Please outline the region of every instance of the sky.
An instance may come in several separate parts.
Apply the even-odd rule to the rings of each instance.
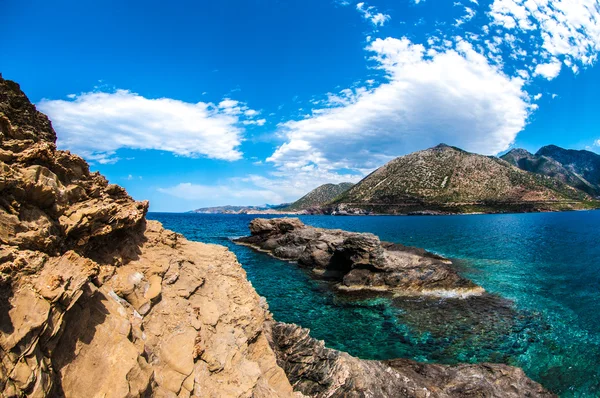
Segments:
[[[57,147],[79,154],[113,183],[124,186],[136,200],[150,200],[150,211],[182,212],[206,206],[275,204],[294,201],[322,183],[355,182],[395,157],[444,143],[482,154],[495,155],[518,146],[534,152],[546,144],[600,152],[600,69],[596,63],[600,46],[600,2],[596,0],[301,0],[140,1],[4,0],[0,2],[0,71],[5,78],[17,81],[36,107],[49,116],[58,135]]]

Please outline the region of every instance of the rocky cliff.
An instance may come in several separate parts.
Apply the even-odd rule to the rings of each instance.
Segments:
[[[176,397],[290,397],[292,389],[265,337],[264,324],[266,313],[235,256],[224,247],[188,242],[181,236],[163,229],[158,223],[144,220],[148,203],[133,201],[121,187],[109,184],[100,174],[91,172],[83,159],[68,152],[55,150],[55,134],[49,120],[30,103],[17,84],[0,79],[0,396],[128,397],[145,396]]]
[[[393,160],[372,173],[339,197],[329,207],[329,211],[336,213],[361,213],[368,212],[388,214],[401,214],[425,212],[454,213],[485,212],[518,212],[564,210],[588,208],[599,205],[588,202],[591,198],[584,193],[556,179],[524,171],[500,159],[467,152],[457,148],[442,144],[433,148],[413,153]]]
[[[566,150],[562,148],[550,145],[542,148],[535,155],[523,149],[513,149],[500,158],[518,167],[523,170],[557,179],[594,197],[600,196],[600,156],[588,151],[584,151]]]

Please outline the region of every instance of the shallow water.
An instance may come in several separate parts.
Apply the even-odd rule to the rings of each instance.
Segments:
[[[376,233],[381,239],[424,248],[453,259],[462,274],[484,287],[491,295],[467,300],[403,298],[394,299],[336,295],[328,287],[327,283],[313,280],[296,266],[232,243],[229,238],[248,234],[248,223],[257,216],[149,213],[148,218],[160,220],[165,227],[184,234],[188,239],[226,245],[237,255],[258,293],[266,297],[276,320],[295,323],[311,329],[313,337],[324,340],[327,346],[346,351],[353,355],[370,359],[411,358],[421,361],[445,363],[470,362],[499,362],[522,367],[529,376],[564,397],[600,397],[600,211],[585,212],[491,215],[404,217],[398,216],[355,217],[301,216],[306,225]]]

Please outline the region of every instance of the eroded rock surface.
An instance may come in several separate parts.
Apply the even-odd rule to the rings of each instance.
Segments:
[[[50,121],[33,106],[15,83],[0,79],[0,395],[4,397],[30,396],[103,397],[290,397],[293,391],[266,338],[264,330],[265,311],[235,256],[224,247],[188,242],[180,235],[164,230],[159,223],[145,220],[148,203],[133,201],[121,187],[109,184],[99,173],[92,173],[84,160],[68,152],[56,150],[54,133]]]
[[[522,370],[505,365],[486,364],[448,366],[433,364],[426,364],[404,359],[385,361],[360,360],[346,353],[324,347],[323,342],[310,337],[308,330],[291,324],[273,323],[270,338],[277,354],[279,363],[284,369],[295,389],[311,397],[391,397],[404,398],[495,397],[512,398],[535,397],[555,397],[539,385],[528,378]]]
[[[454,296],[461,297],[483,293],[483,289],[472,282],[459,276],[452,267],[450,261],[425,250],[381,241],[375,235],[366,233],[355,233],[339,230],[330,230],[306,226],[298,218],[279,218],[275,219],[255,219],[250,224],[251,236],[238,239],[236,242],[264,251],[280,259],[295,261],[301,266],[311,269],[315,276],[339,281],[338,289],[351,291],[364,290],[388,291],[396,294],[446,296]]]

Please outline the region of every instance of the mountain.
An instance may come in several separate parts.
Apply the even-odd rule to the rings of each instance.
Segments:
[[[397,158],[372,173],[332,202],[328,210],[335,213],[377,213],[404,214],[418,212],[464,213],[469,212],[518,212],[578,209],[593,207],[597,205],[588,195],[554,178],[539,175],[522,170],[501,159],[471,153],[447,145],[441,144],[435,147]]]
[[[505,154],[501,158],[518,167],[524,170],[556,178],[567,184],[583,191],[595,197],[600,197],[600,156],[592,152],[580,150],[568,150],[553,145],[549,145],[541,148],[535,155],[523,149],[514,149]]]
[[[229,205],[201,208],[190,211],[190,213],[211,214],[266,214],[273,213],[277,214],[282,209],[288,206],[289,202],[284,204],[276,205],[271,205],[267,204],[262,206],[233,206]]]
[[[355,185],[353,183],[345,182],[338,184],[325,184],[318,187],[284,209],[287,211],[299,211],[317,207],[325,205],[332,201]]]
[[[555,160],[568,170],[573,173],[579,176],[595,188],[597,195],[600,191],[600,155],[586,150],[575,150],[565,149],[554,145],[550,145],[541,148],[536,154],[536,156],[544,156]]]

